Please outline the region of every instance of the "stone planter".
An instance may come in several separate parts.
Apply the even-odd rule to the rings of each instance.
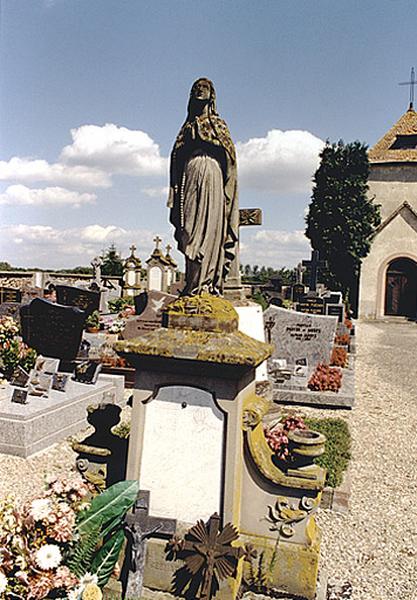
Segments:
[[[290,441],[289,448],[296,461],[299,466],[308,466],[314,464],[314,459],[323,454],[325,450],[325,436],[318,432],[313,430],[296,429],[288,433],[289,443]]]

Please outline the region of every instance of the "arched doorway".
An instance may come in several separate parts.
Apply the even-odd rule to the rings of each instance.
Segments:
[[[411,318],[417,318],[417,263],[409,258],[397,258],[390,262],[387,269],[386,276],[385,311],[385,315],[404,316]]]

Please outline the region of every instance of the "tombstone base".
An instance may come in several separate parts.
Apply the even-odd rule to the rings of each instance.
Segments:
[[[119,376],[100,376],[95,386],[78,383],[69,379],[66,392],[51,390],[47,399],[28,395],[28,404],[23,405],[10,402],[14,387],[11,386],[7,397],[3,397],[0,401],[0,452],[26,458],[58,442],[88,426],[86,409],[91,404],[97,404],[101,402],[122,404],[123,398],[123,378]]]

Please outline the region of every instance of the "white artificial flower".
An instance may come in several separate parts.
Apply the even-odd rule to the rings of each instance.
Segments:
[[[48,516],[51,510],[51,505],[49,499],[44,498],[42,499],[36,499],[32,501],[31,506],[30,513],[35,521],[40,521]]]
[[[96,586],[98,582],[98,578],[96,574],[92,574],[88,572],[86,572],[80,579],[80,586],[83,588],[89,584],[96,584]]]
[[[1,570],[0,573],[0,594],[3,594],[6,590],[8,581],[7,578]]]
[[[81,587],[78,587],[68,593],[68,600],[79,600],[81,592],[82,591]]]
[[[49,570],[58,567],[62,559],[62,555],[58,546],[53,544],[48,544],[43,546],[36,552],[35,556],[35,560],[40,569],[45,570]]]

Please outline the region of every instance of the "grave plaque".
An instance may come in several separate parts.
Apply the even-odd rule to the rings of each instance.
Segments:
[[[69,378],[69,374],[58,373],[54,373],[52,377],[52,389],[56,391],[64,392]]]
[[[12,377],[10,381],[11,385],[19,387],[26,387],[27,384],[29,379],[29,374],[24,368],[19,365],[18,365],[14,371],[12,375]]]
[[[296,307],[296,311],[299,312],[318,315],[325,315],[325,307],[323,299],[317,296],[313,296],[311,297],[307,296],[303,296],[297,304]]]
[[[57,285],[56,290],[57,302],[62,305],[69,306],[73,306],[85,312],[87,316],[91,315],[95,310],[99,310],[100,304],[100,291],[94,291],[81,288],[63,285]]]
[[[88,360],[80,363],[75,366],[73,379],[78,382],[86,384],[91,384],[93,385],[97,382],[98,376],[102,368],[102,364],[95,361]]]
[[[326,305],[326,314],[331,316],[335,316],[339,319],[338,320],[339,323],[343,323],[344,319],[344,305],[342,304],[330,304],[330,303]]]
[[[162,326],[163,312],[170,303],[177,299],[176,296],[155,290],[151,290],[134,297],[136,316],[128,319],[125,328],[120,336],[123,339],[131,339],[158,328]]]
[[[12,402],[20,404],[27,404],[28,402],[28,391],[25,389],[14,388],[13,393],[11,400]]]
[[[76,356],[80,345],[85,317],[85,313],[77,308],[56,304],[40,298],[36,298],[28,304],[21,307],[20,312],[23,341],[39,353],[45,356],[69,360],[73,360]]]
[[[270,342],[274,345],[273,359],[286,359],[288,364],[295,365],[297,360],[302,358],[306,360],[308,365],[313,368],[320,362],[329,362],[337,325],[337,319],[333,317],[302,313],[277,307],[271,306],[264,312],[264,320]]]
[[[21,290],[14,288],[0,287],[0,304],[5,303],[20,303],[22,298],[22,294]]]
[[[183,386],[172,386],[161,389],[155,399],[150,400],[147,409],[144,429],[142,463],[140,474],[141,487],[150,491],[149,514],[167,517],[189,522],[199,519],[206,519],[214,512],[220,513],[223,465],[223,457],[224,415],[216,405],[211,394],[200,389]]]

